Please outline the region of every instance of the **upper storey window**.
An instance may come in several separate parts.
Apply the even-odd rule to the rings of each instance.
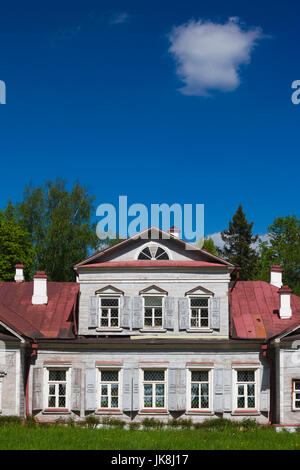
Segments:
[[[169,260],[169,257],[165,250],[159,246],[155,244],[151,244],[153,245],[146,246],[139,254],[138,259],[141,260]]]

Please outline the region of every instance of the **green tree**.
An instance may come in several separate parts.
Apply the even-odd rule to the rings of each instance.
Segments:
[[[297,295],[300,295],[300,219],[295,216],[289,216],[276,218],[272,224],[268,227],[269,237],[269,242],[260,243],[259,249],[260,255],[260,269],[258,274],[258,278],[269,282],[269,269],[272,264],[278,264],[284,269],[283,274],[283,283],[289,285]]]
[[[72,266],[89,255],[91,249],[96,249],[98,242],[95,226],[92,222],[92,217],[94,197],[90,196],[86,188],[81,186],[79,182],[75,183],[69,192],[64,181],[58,179],[54,182],[48,181],[42,186],[35,187],[29,186],[25,189],[23,201],[17,205],[17,214],[24,228],[30,235],[34,249],[34,268],[40,270],[45,270],[52,281],[71,281],[75,278]]]
[[[219,250],[214,243],[212,239],[213,238],[208,238],[204,240],[203,247],[205,249],[209,252],[215,255],[219,256]]]
[[[15,273],[15,264],[22,263],[25,265],[25,275],[26,279],[30,279],[31,272],[33,265],[33,257],[34,253],[30,237],[28,233],[24,229],[17,221],[15,210],[10,201],[7,207],[4,211],[0,211],[0,281],[13,281]]]
[[[259,258],[258,254],[253,246],[253,244],[257,242],[258,236],[252,234],[253,222],[248,223],[241,204],[239,206],[231,221],[229,221],[229,228],[220,233],[223,241],[224,241],[224,247],[222,251],[223,257],[233,264],[241,267],[240,276],[240,280],[249,280],[254,279],[257,271],[257,266]]]

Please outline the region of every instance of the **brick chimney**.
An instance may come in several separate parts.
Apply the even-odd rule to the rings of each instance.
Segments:
[[[287,318],[291,318],[292,314],[291,305],[291,296],[292,290],[287,286],[282,286],[278,291],[280,299],[280,305],[279,314],[280,318],[284,319]]]
[[[15,266],[16,272],[14,278],[15,282],[23,282],[25,278],[24,277],[24,270],[25,268],[23,264],[16,264]]]
[[[169,229],[169,233],[173,235],[173,236],[178,238],[180,233],[181,233],[181,230],[178,228],[174,226],[173,226]]]
[[[47,274],[43,271],[39,271],[34,275],[33,282],[33,289],[32,304],[35,305],[41,305],[46,304],[48,303],[47,290]]]
[[[280,289],[282,286],[282,275],[283,269],[278,265],[274,265],[270,267],[270,284]]]

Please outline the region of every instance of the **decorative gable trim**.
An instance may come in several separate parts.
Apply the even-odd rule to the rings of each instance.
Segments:
[[[111,285],[108,285],[104,287],[95,291],[95,294],[115,294],[124,295],[124,291],[121,290]]]
[[[198,286],[190,290],[185,293],[186,297],[188,295],[194,295],[198,294],[201,295],[205,294],[207,295],[214,296],[214,293],[211,291],[201,286]]]
[[[139,292],[140,296],[142,294],[155,294],[159,293],[161,294],[168,295],[168,292],[161,288],[155,285],[152,285],[144,289]]]

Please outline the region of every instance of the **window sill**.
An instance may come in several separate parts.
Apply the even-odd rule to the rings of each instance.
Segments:
[[[105,408],[103,409],[97,409],[95,412],[95,414],[122,414],[122,413],[120,409]]]
[[[244,409],[246,410],[236,410],[230,414],[234,416],[243,415],[260,415],[260,413],[256,410],[250,410]]]
[[[143,328],[139,330],[140,332],[145,333],[163,333],[167,331],[167,329],[161,328]]]
[[[189,328],[185,330],[189,333],[212,333],[214,330],[210,328]]]
[[[190,410],[186,411],[186,414],[189,415],[201,414],[202,415],[212,415],[214,414],[213,411],[209,410]]]
[[[168,410],[166,409],[152,409],[148,408],[150,409],[143,409],[139,411],[139,414],[169,414]]]
[[[108,328],[96,328],[96,331],[99,332],[122,332],[123,330],[123,328],[119,328],[111,327],[113,328],[106,327]]]
[[[41,412],[44,414],[71,414],[71,411],[67,409],[59,408],[56,409],[52,408],[48,408],[50,409],[45,409]]]

